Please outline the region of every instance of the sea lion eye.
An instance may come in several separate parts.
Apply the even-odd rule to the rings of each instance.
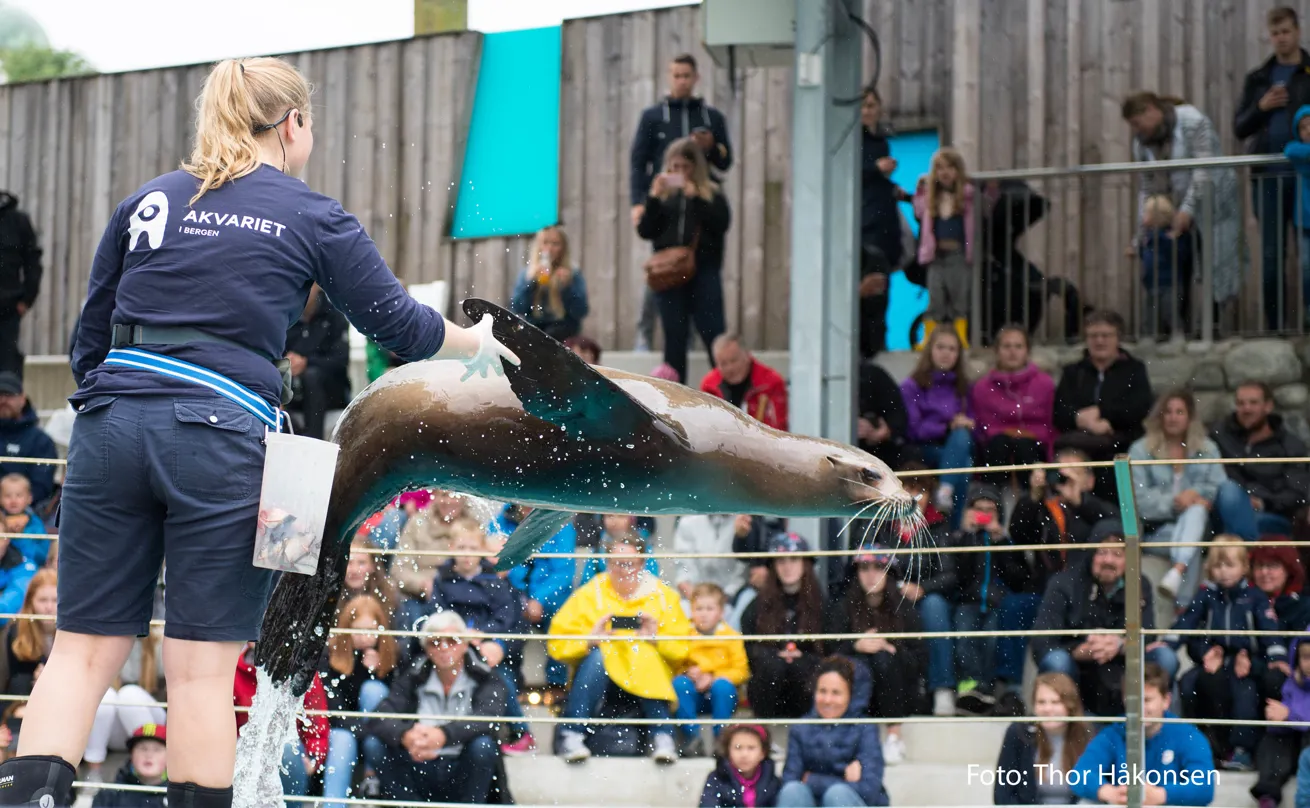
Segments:
[[[868,484],[875,485],[881,482],[881,476],[877,471],[870,468],[862,468],[861,473],[862,481]]]

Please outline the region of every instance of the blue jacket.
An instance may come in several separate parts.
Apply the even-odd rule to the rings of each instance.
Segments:
[[[1210,582],[1203,586],[1183,613],[1175,622],[1172,628],[1186,630],[1202,629],[1252,631],[1279,631],[1279,626],[1275,612],[1264,592],[1243,580],[1232,589],[1224,589]],[[1185,643],[1190,659],[1198,663],[1211,646],[1223,647],[1227,658],[1243,649],[1247,650],[1257,671],[1263,671],[1265,662],[1286,661],[1288,657],[1285,638],[1273,636],[1191,635],[1173,640],[1170,644],[1176,649]]]
[[[496,575],[494,565],[484,559],[482,563],[482,571],[469,580],[454,572],[454,559],[440,566],[435,575],[428,604],[430,612],[450,610],[460,615],[471,629],[500,634],[516,632],[521,608],[517,597],[510,584]],[[507,641],[496,640],[503,648]]]
[[[1143,520],[1149,522],[1173,522],[1178,516],[1174,509],[1173,470],[1171,465],[1136,465],[1132,469],[1137,506]],[[1228,477],[1222,464],[1184,464],[1180,490],[1195,490],[1200,496],[1213,503],[1216,499],[1219,487]],[[1219,459],[1220,455],[1217,445],[1207,437],[1198,448],[1189,448],[1189,459]],[[1146,438],[1138,438],[1129,448],[1128,454],[1131,460],[1146,460],[1155,459],[1146,446]]]
[[[565,558],[533,558],[524,564],[512,569],[507,577],[511,585],[542,605],[544,614],[548,618],[555,614],[572,592],[577,559]],[[571,521],[540,548],[539,553],[576,553],[576,531]],[[491,524],[490,528],[505,535],[511,534],[518,525],[508,519],[507,512],[511,506],[507,505]]]
[[[1166,790],[1167,805],[1207,806],[1213,800],[1217,775],[1208,741],[1193,724],[1166,723],[1161,725],[1158,732],[1145,740],[1143,783],[1149,777]],[[1117,785],[1122,783],[1120,766],[1126,766],[1126,737],[1124,725],[1116,724],[1107,727],[1095,736],[1075,765],[1080,775],[1067,778],[1074,792],[1079,798],[1096,801],[1098,788],[1103,784]],[[1178,718],[1172,711],[1165,711],[1166,718]]]
[[[784,784],[801,780],[805,773],[809,773],[808,782],[817,804],[823,804],[823,796],[829,787],[845,781],[845,769],[853,760],[860,760],[862,776],[858,782],[846,784],[855,789],[867,806],[886,806],[891,803],[883,783],[884,763],[878,726],[871,724],[801,724],[792,727],[789,734],[787,756],[782,778]],[[864,710],[853,698],[844,718],[860,717]],[[803,717],[810,719],[819,717],[816,710],[812,709]]]
[[[630,204],[635,206],[645,200],[655,175],[661,171],[665,151],[673,141],[688,136],[698,128],[710,129],[716,144],[706,156],[710,166],[720,172],[728,170],[732,163],[733,154],[723,114],[700,98],[674,99],[667,97],[659,103],[643,110],[635,131],[630,150]]]
[[[56,459],[58,455],[53,440],[40,428],[37,414],[29,401],[17,419],[0,419],[0,454],[12,457],[30,457]],[[48,499],[54,492],[54,466],[45,464],[7,463],[0,459],[0,476],[15,473],[21,474],[30,480],[33,502],[39,504]]]
[[[28,586],[38,569],[33,562],[25,558],[17,547],[11,544],[0,558],[0,613],[15,614],[20,611]],[[0,618],[0,625],[5,625],[9,620]]]
[[[699,804],[700,808],[744,808],[744,796],[742,787],[731,769],[731,765],[728,760],[720,758],[715,769],[708,777],[703,788]],[[774,760],[767,758],[760,763],[760,776],[755,785],[756,797],[756,808],[773,808],[777,803],[782,784],[776,772]]]
[[[572,280],[569,286],[560,290],[561,301],[564,307],[564,317],[557,320],[549,310],[533,306],[539,283],[529,279],[530,268],[521,271],[511,296],[509,309],[522,316],[535,326],[560,339],[565,339],[580,333],[582,320],[589,314],[588,292],[584,276],[577,267],[572,267]]]
[[[17,548],[25,558],[33,562],[39,567],[44,566],[48,558],[51,541],[43,539],[12,539],[11,544]],[[44,523],[31,507],[25,511],[29,518],[27,525],[21,532],[25,535],[39,535],[47,533]]]
[[[1184,234],[1182,238],[1174,239],[1165,228],[1149,228],[1144,231],[1138,251],[1142,262],[1142,281],[1148,291],[1154,290],[1157,285],[1163,289],[1182,283],[1184,278],[1191,277],[1191,269],[1193,262],[1193,241],[1190,233]]]
[[[1284,148],[1284,154],[1290,160],[1298,175],[1301,196],[1296,214],[1299,226],[1310,227],[1310,184],[1305,181],[1310,178],[1310,143],[1300,141],[1298,133],[1299,123],[1303,117],[1310,114],[1310,106],[1302,106],[1296,113],[1293,120],[1293,139]]]

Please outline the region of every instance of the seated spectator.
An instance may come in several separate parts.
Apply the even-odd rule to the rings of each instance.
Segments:
[[[89,782],[103,782],[102,764],[106,761],[110,750],[127,751],[133,732],[145,724],[165,724],[167,717],[164,708],[156,705],[165,702],[165,691],[162,685],[159,655],[163,635],[162,630],[152,628],[149,636],[137,639],[113,686],[108,688],[97,710],[83,758],[87,768],[84,779]]]
[[[35,563],[25,558],[18,548],[8,538],[0,537],[0,614],[14,614],[26,603],[34,578],[40,571]],[[9,621],[6,619],[0,619],[0,627]]]
[[[1092,738],[1092,725],[1078,721],[1047,720],[1034,723],[1018,722],[1008,725],[997,764],[998,771],[1023,773],[1021,778],[997,778],[993,792],[994,805],[1068,805],[1078,802],[1069,784],[1069,775]],[[1036,678],[1032,694],[1033,713],[1036,717],[1052,719],[1083,716],[1083,707],[1074,681],[1062,673],[1044,673]]]
[[[1298,753],[1305,745],[1308,730],[1303,726],[1269,726],[1258,742],[1255,758],[1258,780],[1250,790],[1252,797],[1256,799],[1260,808],[1276,808],[1280,803],[1284,786],[1296,770]],[[1292,674],[1285,679],[1278,698],[1265,699],[1262,712],[1264,720],[1274,722],[1310,722],[1310,643],[1304,642],[1298,637],[1291,641],[1290,655],[1295,663]]]
[[[969,388],[965,358],[959,337],[945,328],[932,332],[913,372],[900,384],[908,419],[907,440],[916,447],[921,458],[931,466],[942,469],[966,468],[972,465],[973,449],[972,431],[976,425],[968,408]],[[952,527],[958,527],[967,492],[968,475],[948,472],[941,476],[934,503],[941,512],[951,514]]]
[[[790,728],[787,753],[778,805],[786,807],[841,806],[886,806],[891,802],[883,783],[884,766],[877,724],[868,723],[826,724],[797,724]],[[862,710],[852,697],[855,687],[855,672],[853,663],[843,657],[828,657],[815,669],[814,702],[804,718],[833,720],[857,718]]]
[[[33,500],[30,480],[21,474],[11,472],[0,478],[0,506],[3,510],[4,533],[40,535],[47,532],[44,522],[36,513],[32,506]],[[40,567],[46,565],[52,542],[47,539],[13,539],[12,543],[24,557]]]
[[[582,335],[577,335],[564,340],[564,345],[571,350],[589,364],[596,365],[600,363],[602,352],[600,345],[592,338]]]
[[[1054,425],[1059,434],[1055,449],[1066,447],[1077,448],[1094,461],[1110,460],[1116,455],[1127,451],[1130,445],[1144,434],[1143,425],[1154,400],[1145,364],[1120,347],[1125,323],[1117,312],[1099,309],[1088,314],[1084,320],[1084,331],[1087,347],[1082,360],[1064,366],[1055,394]],[[1116,489],[1110,469],[1097,469],[1095,493],[1109,502],[1115,499]]]
[[[778,371],[758,361],[742,344],[738,334],[729,332],[717,336],[712,345],[714,368],[702,379],[700,387],[702,391],[725,400],[767,426],[784,431],[788,430],[788,410],[787,383]]]
[[[1208,534],[1211,508],[1215,504],[1220,486],[1227,480],[1221,465],[1179,462],[1173,465],[1133,465],[1132,472],[1137,507],[1143,520],[1144,542],[1202,542]],[[1203,425],[1197,417],[1195,397],[1185,391],[1173,391],[1160,397],[1145,423],[1146,433],[1129,448],[1130,460],[1171,460],[1182,461],[1219,458],[1218,448],[1205,435]],[[1196,592],[1201,569],[1195,563],[1202,549],[1197,546],[1174,547],[1166,551],[1173,564],[1159,582],[1161,597],[1175,598],[1180,607],[1186,607]]]
[[[334,308],[322,290],[315,283],[299,320],[288,329],[286,337],[286,357],[291,364],[293,399],[286,407],[287,411],[300,414],[304,420],[299,434],[318,439],[325,438],[325,421],[328,411],[344,408],[350,399],[349,362],[349,324],[344,315]]]
[[[329,711],[372,713],[388,694],[389,685],[401,657],[395,636],[358,633],[332,635],[329,640],[327,653],[320,671]],[[382,760],[383,748],[379,740],[366,732],[364,719],[355,717],[330,716],[327,766],[324,773],[323,796],[329,800],[349,797],[362,745],[364,769],[358,797],[376,798],[381,794],[377,772]],[[359,595],[344,603],[339,612],[337,628],[371,632],[387,628],[385,609],[377,599],[367,595]]]
[[[284,794],[291,796],[307,796],[310,779],[323,767],[327,759],[330,727],[326,715],[302,715],[297,720],[298,740],[285,744],[279,770]],[[250,708],[257,691],[257,680],[254,662],[255,642],[248,642],[236,666],[234,685],[234,706]],[[324,711],[328,708],[322,678],[316,672],[302,700],[305,711]],[[239,710],[235,713],[238,735],[248,719],[249,711]]]
[[[689,652],[680,672],[672,681],[678,696],[677,719],[692,719],[708,714],[720,721],[731,718],[736,709],[739,689],[750,676],[745,645],[739,633],[724,622],[723,617],[727,599],[722,589],[715,583],[700,583],[693,588],[690,595],[692,625],[700,636],[721,638],[714,640],[707,639],[691,643]],[[679,753],[681,757],[698,757],[703,755],[700,725],[689,724],[682,727],[683,740]],[[715,737],[719,736],[723,725],[715,725],[712,730]]]
[[[3,448],[0,458],[0,475],[17,473],[27,477],[31,484],[31,492],[38,511],[55,492],[55,467],[49,464],[7,463],[2,460],[4,455],[22,457],[57,459],[57,451],[53,440],[40,428],[38,416],[24,392],[22,379],[12,371],[0,372],[0,444]]]
[[[812,558],[796,555],[810,552],[808,541],[793,532],[776,535],[771,549],[776,554],[756,597],[741,615],[741,630],[744,635],[788,635],[797,637],[791,641],[763,640],[748,642],[747,649],[751,677],[747,686],[748,697],[755,715],[762,718],[797,718],[810,708],[814,675],[822,658],[823,646],[821,642],[803,639],[805,635],[821,633],[823,624],[823,597]]]
[[[602,528],[597,547],[592,548],[593,557],[586,559],[581,566],[581,573],[574,586],[575,589],[583,585],[600,573],[606,571],[607,565],[604,555],[609,552],[616,537],[625,536],[630,533],[635,533],[642,541],[649,542],[652,530],[639,527],[640,520],[632,515],[606,514],[601,518]],[[654,576],[659,578],[661,570],[658,559],[649,556],[645,561],[645,570]]]
[[[521,607],[513,588],[497,574],[494,564],[482,555],[488,551],[483,530],[474,520],[459,519],[451,526],[452,550],[466,554],[449,559],[438,569],[430,601],[430,612],[453,612],[460,615],[471,630],[489,634],[512,634],[518,631]],[[504,680],[507,698],[505,716],[521,720],[510,727],[516,738],[500,747],[506,754],[522,754],[535,749],[535,740],[523,719],[515,676],[503,664],[512,649],[521,656],[523,641],[494,640],[488,639],[470,643],[483,661]]]
[[[529,264],[519,276],[512,293],[509,309],[549,335],[561,341],[577,336],[589,311],[588,293],[583,273],[572,261],[567,237],[562,227],[555,225],[541,229],[535,236],[529,254]]]
[[[397,547],[398,552],[393,558],[390,575],[400,593],[404,596],[423,603],[429,600],[434,579],[440,566],[449,559],[439,556],[422,554],[449,551],[452,525],[455,521],[469,516],[466,499],[461,494],[437,490],[429,505],[409,518],[401,531]]]
[[[718,738],[716,767],[707,778],[701,794],[700,808],[772,808],[776,806],[781,785],[771,755],[771,738],[765,725],[735,724],[726,728]]]
[[[686,558],[674,560],[673,584],[685,600],[690,601],[691,592],[696,583],[713,583],[722,589],[726,596],[727,604],[731,604],[747,581],[747,567],[732,555],[734,542],[745,538],[752,528],[753,520],[749,515],[720,514],[716,515],[688,515],[679,518],[674,532],[673,553],[723,554],[713,558]]]
[[[469,642],[455,637],[468,631],[459,614],[447,611],[428,616],[420,626],[424,654],[398,673],[377,712],[430,716],[456,716],[457,720],[425,718],[414,720],[395,718],[374,718],[367,729],[387,747],[379,773],[384,799],[485,804],[502,765],[495,739],[500,730],[498,722],[474,719],[504,716],[508,696],[502,679],[483,665],[470,651]]]
[[[1171,674],[1158,664],[1148,662],[1143,673],[1142,728],[1145,739],[1143,801],[1147,805],[1207,806],[1214,797],[1216,777],[1210,748],[1204,736],[1194,725],[1182,723],[1162,723],[1160,719],[1178,717],[1169,708],[1171,701]],[[1107,804],[1124,805],[1127,801],[1127,750],[1126,729],[1124,723],[1114,723],[1103,728],[1091,741],[1075,765],[1079,777],[1068,780],[1073,792],[1079,799]]]
[[[1293,637],[1306,631],[1310,623],[1310,603],[1300,595],[1306,576],[1296,548],[1288,546],[1268,546],[1258,542],[1250,545],[1249,552],[1252,582],[1268,599],[1273,606],[1278,629],[1285,637]],[[1292,672],[1289,663],[1274,661],[1269,664],[1260,685],[1261,701],[1279,698],[1285,678]]]
[[[750,528],[746,534],[738,535],[734,529],[732,551],[735,555],[754,554],[738,561],[746,567],[746,583],[739,591],[727,621],[731,627],[740,631],[740,622],[746,608],[757,595],[767,577],[771,562],[769,558],[758,554],[771,552],[774,539],[777,535],[786,531],[786,520],[772,517],[749,516]]]
[[[574,558],[543,558],[535,555],[526,562],[510,570],[507,581],[519,592],[523,606],[522,617],[530,627],[548,633],[554,616],[573,591],[573,585],[577,564]],[[531,512],[531,507],[508,503],[488,530],[489,535],[496,533],[508,537]],[[539,554],[568,554],[576,552],[576,534],[571,524],[566,524],[558,533],[541,546]],[[553,686],[563,686],[568,680],[568,669],[557,661],[548,658],[545,673],[546,684]],[[521,683],[522,656],[514,652],[509,663]]]
[[[1142,208],[1141,232],[1138,238],[1138,246],[1144,291],[1142,313],[1146,335],[1154,335],[1162,341],[1172,335],[1184,339],[1191,329],[1191,292],[1194,263],[1194,234],[1189,231],[1174,235],[1175,206],[1169,196],[1164,194],[1147,196]]]
[[[1086,543],[1094,525],[1103,519],[1119,517],[1118,508],[1114,501],[1106,501],[1092,493],[1096,483],[1092,469],[1077,464],[1088,462],[1089,458],[1079,449],[1063,448],[1055,453],[1054,462],[1071,464],[1057,469],[1033,470],[1029,480],[1030,496],[1018,500],[1012,513],[1009,532],[1016,545],[1049,544],[1054,549],[1037,554],[1034,558],[1032,585],[1021,588],[1011,581],[1012,590],[1042,593],[1050,576],[1063,569],[1082,565],[1091,557],[1091,551],[1075,549],[1077,545]]]
[[[1051,577],[1038,610],[1033,630],[1124,631],[1126,613],[1124,593],[1125,551],[1121,545],[1095,549],[1086,564],[1064,570]],[[1039,673],[1062,672],[1078,683],[1083,705],[1091,715],[1123,715],[1122,677],[1125,665],[1123,653],[1124,638],[1121,634],[1032,636],[1030,644]],[[1166,643],[1157,640],[1145,648],[1146,659],[1157,664],[1171,679],[1178,669],[1177,657]],[[1098,522],[1088,538],[1088,544],[1123,543],[1123,527],[1117,518]],[[1149,582],[1142,576],[1142,629],[1155,629],[1153,596]]]
[[[975,438],[983,464],[990,466],[1017,465],[1044,462],[1050,458],[1054,439],[1053,415],[1054,381],[1029,359],[1030,346],[1028,333],[1021,325],[1002,327],[996,336],[996,366],[973,384],[970,393],[970,411],[976,414]],[[994,484],[1009,488],[1012,480],[1017,488],[1027,488],[1028,476],[1012,472],[1000,472],[992,476]]]
[[[825,632],[835,634],[866,634],[862,639],[841,641],[835,646],[836,653],[856,659],[870,670],[872,681],[872,696],[867,715],[882,719],[899,718],[919,712],[926,706],[925,678],[928,665],[927,647],[922,639],[880,636],[886,634],[915,633],[923,631],[916,609],[898,593],[899,581],[894,577],[901,570],[896,556],[887,554],[877,544],[869,546],[869,552],[855,556],[852,562],[855,575],[842,596],[830,605]],[[896,765],[904,760],[906,752],[899,724],[889,724],[881,748],[886,765]]]
[[[908,429],[908,419],[904,402],[899,387],[886,370],[872,359],[861,361],[859,369],[857,440],[859,448],[877,457],[893,469],[900,467],[904,460],[904,452]]]
[[[56,628],[57,592],[57,579],[55,569],[43,569],[34,573],[22,597],[21,606],[16,613],[45,619],[16,619],[5,628],[5,666],[0,675],[4,694],[26,696],[31,693],[32,686],[52,647]]]
[[[1223,465],[1227,475],[1247,496],[1254,512],[1254,525],[1228,524],[1227,529],[1249,540],[1268,534],[1291,535],[1293,522],[1305,509],[1310,483],[1310,477],[1304,463],[1265,463]],[[1306,443],[1288,429],[1281,415],[1274,413],[1273,390],[1264,382],[1246,382],[1235,391],[1235,411],[1224,418],[1210,433],[1222,456],[1228,458],[1307,457]]]
[[[389,628],[408,630],[419,614],[414,614],[405,605],[385,572],[376,565],[376,556],[370,550],[368,540],[357,534],[353,540],[344,576],[342,593],[338,603],[343,604],[357,595],[368,595],[376,598],[387,611]]]
[[[1180,679],[1179,690],[1184,710],[1189,717],[1256,721],[1260,719],[1259,684],[1269,663],[1287,661],[1286,643],[1283,637],[1217,633],[1213,635],[1189,635],[1170,644],[1176,649],[1184,643],[1194,666]],[[1252,630],[1266,632],[1278,630],[1265,593],[1247,583],[1248,560],[1245,548],[1219,545],[1210,550],[1204,567],[1209,583],[1198,592],[1186,611],[1174,622],[1173,630],[1211,629],[1217,632]],[[1208,725],[1204,731],[1227,770],[1251,771],[1259,728],[1251,725]],[[1238,541],[1238,537],[1220,535],[1219,540]]]
[[[687,640],[659,640],[660,635],[688,637],[693,631],[674,590],[645,571],[639,558],[614,558],[606,571],[572,594],[551,623],[547,651],[551,658],[575,668],[572,684],[565,703],[564,718],[576,720],[593,718],[610,683],[637,697],[646,719],[669,719],[669,703],[677,700],[672,671],[686,660],[690,649]],[[559,751],[567,762],[580,762],[591,756],[585,740],[586,723],[564,724]],[[672,725],[653,726],[652,756],[657,763],[672,764],[677,758]],[[631,532],[616,538],[610,550],[616,557],[646,552],[645,542]],[[573,639],[591,636],[614,636],[614,640]]]
[[[163,786],[166,782],[166,726],[161,724],[147,723],[136,728],[126,743],[129,758],[119,770],[114,780],[115,784],[127,786]],[[165,794],[113,789],[99,789],[92,801],[92,808],[166,808]]]

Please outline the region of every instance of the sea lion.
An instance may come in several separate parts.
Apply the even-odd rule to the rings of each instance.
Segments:
[[[282,575],[269,606],[255,660],[279,683],[290,678],[297,695],[308,687],[334,615],[352,535],[359,525],[403,489],[433,487],[535,506],[497,557],[501,570],[522,562],[578,512],[682,515],[740,513],[785,517],[852,517],[869,510],[894,518],[911,515],[915,504],[885,463],[862,451],[833,441],[785,433],[764,425],[723,400],[676,383],[591,365],[517,315],[484,300],[468,299],[462,309],[474,322],[491,313],[496,338],[522,360],[518,368],[503,362],[505,375],[461,380],[462,364],[443,361],[415,362],[391,370],[357,396],[340,418],[333,439],[340,448],[319,566],[315,576]]]

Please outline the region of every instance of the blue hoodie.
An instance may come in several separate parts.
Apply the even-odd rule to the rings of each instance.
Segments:
[[[58,457],[53,440],[39,426],[37,414],[29,401],[17,419],[0,419],[0,454],[15,457],[29,457],[54,459]],[[54,493],[54,466],[45,464],[7,463],[0,457],[0,476],[16,472],[30,479],[33,503],[43,503]]]
[[[1301,141],[1298,132],[1301,119],[1310,114],[1310,104],[1298,109],[1293,120],[1293,139],[1284,148],[1284,154],[1292,163],[1300,180],[1300,198],[1297,213],[1297,224],[1302,227],[1310,227],[1310,182],[1306,182],[1310,177],[1310,143]]]
[[[513,587],[541,604],[546,619],[552,617],[572,593],[576,567],[576,558],[534,558],[524,564],[514,568],[508,573],[508,580]],[[571,521],[539,548],[539,553],[575,553],[577,545],[576,531]],[[519,526],[507,517],[510,506],[506,505],[504,509],[491,524],[490,529],[508,536]]]
[[[1145,740],[1144,770],[1141,774],[1141,783],[1165,787],[1167,805],[1207,806],[1213,799],[1218,778],[1208,740],[1191,724],[1167,723],[1160,725],[1159,731]],[[1095,736],[1074,766],[1077,776],[1071,772],[1067,779],[1075,795],[1083,799],[1097,801],[1097,791],[1101,785],[1127,784],[1126,758],[1126,731],[1123,723],[1107,727]],[[1177,718],[1176,714],[1166,710],[1165,718]]]

